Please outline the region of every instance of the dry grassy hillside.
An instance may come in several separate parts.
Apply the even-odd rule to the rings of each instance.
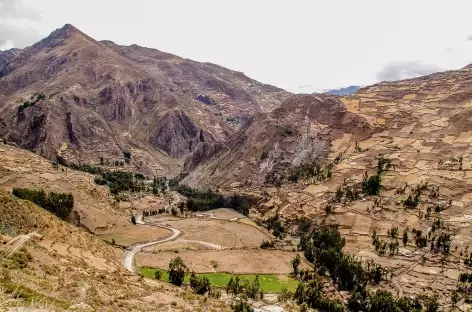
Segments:
[[[80,219],[77,219],[81,225],[93,232],[98,233],[103,231],[111,227],[120,227],[129,224],[129,217],[117,213],[113,208],[114,203],[107,188],[98,186],[94,182],[94,177],[88,174],[60,167],[56,170],[51,162],[31,152],[17,148],[7,144],[0,143],[0,187],[11,189],[15,187],[35,189],[43,189],[47,191],[53,191],[73,194],[74,198],[74,211],[76,211]]]
[[[2,219],[0,225],[2,234],[0,249],[1,253],[0,298],[0,309],[12,309],[16,307],[39,308],[51,311],[176,311],[206,310],[223,311],[229,310],[224,303],[202,298],[166,284],[147,280],[141,280],[138,276],[130,275],[121,269],[121,251],[108,245],[92,235],[65,222],[61,221],[51,214],[29,202],[16,199],[5,190],[0,189],[0,212]],[[21,248],[6,258],[4,251],[9,250],[8,242],[16,235],[29,233],[35,231],[42,237],[33,238],[25,243]]]

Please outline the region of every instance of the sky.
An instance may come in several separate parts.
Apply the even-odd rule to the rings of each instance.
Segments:
[[[215,63],[244,73],[251,78],[297,93],[310,93],[354,85],[367,85],[382,81],[405,79],[444,70],[458,69],[472,63],[472,24],[470,20],[472,0],[403,0],[389,1],[367,0],[290,0],[137,0],[133,1],[111,0],[83,0],[79,1],[39,0],[0,0],[0,50],[14,47],[21,48],[30,45],[46,36],[55,29],[69,23],[97,40],[110,40],[123,45],[135,44],[160,50],[198,61]]]

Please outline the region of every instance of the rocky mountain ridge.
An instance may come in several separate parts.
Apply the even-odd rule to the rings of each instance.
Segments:
[[[256,82],[239,72],[235,72],[213,64],[195,62],[156,50],[135,46],[123,47],[108,41],[98,42],[68,24],[34,45],[19,51],[3,52],[0,68],[0,136],[5,139],[53,160],[59,155],[74,162],[98,162],[99,158],[122,160],[122,153],[129,150],[133,155],[131,163],[132,169],[151,174],[172,175],[179,172],[183,165],[184,159],[197,149],[199,144],[214,144],[224,141],[241,126],[241,122],[261,111],[270,111],[290,95],[283,90]],[[29,102],[39,94],[44,95],[44,99],[29,106]],[[18,108],[22,104],[27,103],[25,110]]]

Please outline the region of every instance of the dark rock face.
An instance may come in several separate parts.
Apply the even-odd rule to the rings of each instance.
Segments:
[[[191,152],[197,147],[199,143],[204,143],[205,141],[212,142],[214,141],[210,134],[207,133],[196,125],[183,111],[172,111],[163,116],[159,121],[150,141],[152,145],[167,152],[171,157],[180,157],[188,155]]]
[[[198,167],[202,163],[207,162],[217,156],[221,151],[225,149],[224,143],[219,142],[213,143],[209,143],[201,142],[197,144],[197,145],[192,154],[188,156],[185,160],[183,171],[186,173],[191,171]]]
[[[210,96],[206,95],[199,95],[195,98],[199,101],[205,104],[210,105],[214,104],[215,103],[213,99]]]

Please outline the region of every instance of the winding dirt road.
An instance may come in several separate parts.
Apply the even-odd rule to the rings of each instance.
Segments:
[[[139,243],[132,246],[130,250],[127,250],[124,254],[123,260],[123,264],[124,268],[130,272],[138,273],[134,266],[134,259],[135,255],[143,249],[143,248],[173,240],[181,234],[180,230],[170,227],[162,225],[152,225],[154,226],[170,230],[173,232],[171,236],[161,239],[145,243]],[[144,224],[142,221],[142,215],[140,219],[141,223],[138,224]]]

